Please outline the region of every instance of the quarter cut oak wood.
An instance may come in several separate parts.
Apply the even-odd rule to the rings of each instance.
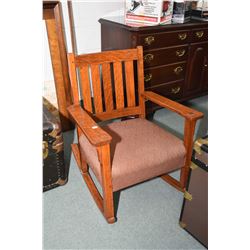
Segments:
[[[123,50],[112,51],[95,53],[91,54],[91,56],[87,54],[81,55],[76,57],[76,66],[88,64],[101,64],[110,62],[114,61],[118,62],[125,61],[129,61],[138,59],[138,55],[136,51],[132,49],[130,50],[126,50],[126,52]]]
[[[99,146],[104,145],[111,142],[112,139],[110,135],[102,129],[98,125],[90,115],[83,109],[82,109],[80,105],[73,105],[69,107],[68,108],[69,113],[75,122],[94,146]]]
[[[98,191],[89,173],[86,160],[81,152],[79,143],[72,145],[72,149],[79,168],[86,183],[98,207],[106,219],[108,223],[115,223],[111,160],[110,145],[113,138],[96,123],[99,121],[105,121],[116,118],[122,118],[130,116],[145,118],[145,100],[150,101],[179,114],[185,117],[184,139],[183,143],[186,150],[186,158],[184,166],[181,167],[180,180],[175,180],[167,174],[159,176],[174,187],[183,192],[187,181],[191,159],[194,129],[197,120],[201,118],[203,114],[199,112],[152,92],[144,90],[143,50],[140,45],[135,49],[113,51],[83,55],[78,56],[73,54],[68,55],[69,68],[74,104],[68,108],[69,113],[76,124],[78,135],[78,140],[83,133],[89,142],[93,145],[96,151],[101,170],[101,178],[102,196]],[[78,88],[76,73],[77,69],[80,69],[81,81],[81,88]],[[93,89],[93,96],[91,96],[90,85],[90,78],[92,79]],[[83,96],[83,107],[80,106],[80,97]],[[136,102],[137,97],[138,103]]]
[[[67,59],[66,48],[64,36],[64,32],[62,18],[61,1],[43,1],[43,20],[45,21],[48,38],[51,59],[53,71],[56,93],[58,105],[59,114],[61,122],[62,130],[65,131],[72,129],[73,125],[69,119],[69,115],[66,108],[72,104],[72,99],[69,76]]]
[[[88,66],[85,65],[80,68],[81,84],[82,89],[83,97],[84,106],[87,111],[92,112],[91,94],[91,88],[90,88]],[[79,96],[78,99],[79,101]]]
[[[144,98],[153,102],[159,105],[160,106],[168,109],[179,114],[180,115],[190,120],[195,120],[199,119],[203,117],[203,113],[195,110],[193,109],[176,102],[171,100],[167,98],[157,94],[151,91],[145,91],[145,92],[141,94]]]

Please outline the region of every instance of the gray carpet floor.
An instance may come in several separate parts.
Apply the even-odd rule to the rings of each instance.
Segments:
[[[159,178],[148,181],[121,191],[117,213],[118,222],[108,225],[96,206],[80,174],[74,158],[69,150],[65,150],[65,157],[68,164],[69,177],[66,185],[43,193],[43,248],[46,249],[205,249],[202,245],[178,225],[183,199],[183,194],[179,192]],[[154,116],[153,121],[165,128],[174,132],[179,137],[183,137],[183,119],[171,112],[161,109],[156,112]],[[197,137],[207,134],[207,96],[192,100],[184,104],[195,108],[205,113],[205,117],[198,123],[195,135]],[[75,139],[74,132],[70,131],[64,134],[65,143],[66,149]],[[178,178],[179,172],[174,172],[173,176]]]

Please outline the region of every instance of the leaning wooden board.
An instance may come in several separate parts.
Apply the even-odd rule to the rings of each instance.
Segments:
[[[206,136],[195,141],[193,153],[192,158],[191,169],[186,189],[184,196],[182,209],[180,217],[180,226],[192,235],[206,247],[208,247],[208,137]]]

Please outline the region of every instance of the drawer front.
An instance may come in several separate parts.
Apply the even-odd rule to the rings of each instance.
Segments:
[[[183,91],[184,81],[181,81],[177,82],[165,84],[160,85],[156,87],[149,88],[146,90],[152,91],[156,93],[169,98],[173,100],[178,99],[180,99],[182,96]]]
[[[180,80],[185,78],[186,68],[186,63],[177,63],[175,64],[167,65],[145,69],[144,74],[144,79],[145,87],[152,87],[152,86],[173,81]]]
[[[187,60],[188,52],[188,46],[187,45],[183,46],[178,46],[165,49],[153,50],[148,51],[144,52],[144,68],[152,66],[163,65],[171,63],[174,63],[179,61],[183,61]]]
[[[208,41],[208,29],[202,28],[204,29],[196,29],[192,30],[191,41],[191,42],[195,42]]]
[[[145,50],[148,49],[159,48],[177,45],[187,44],[190,40],[191,34],[189,30],[181,30],[179,31],[169,32],[155,33],[139,35],[139,45],[143,46]]]

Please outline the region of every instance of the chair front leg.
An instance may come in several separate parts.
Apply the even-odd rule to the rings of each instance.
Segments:
[[[105,145],[98,147],[97,150],[101,167],[102,180],[103,196],[103,212],[105,217],[109,224],[110,223],[115,223],[114,208],[113,192],[112,181],[111,165],[110,160],[110,144],[105,144]]]
[[[180,184],[182,188],[184,188],[186,187],[189,174],[191,161],[193,146],[193,138],[195,129],[196,121],[198,120],[191,120],[187,119],[185,120],[184,137],[184,145],[186,149],[186,156],[185,163],[184,167],[181,168],[180,179]]]

